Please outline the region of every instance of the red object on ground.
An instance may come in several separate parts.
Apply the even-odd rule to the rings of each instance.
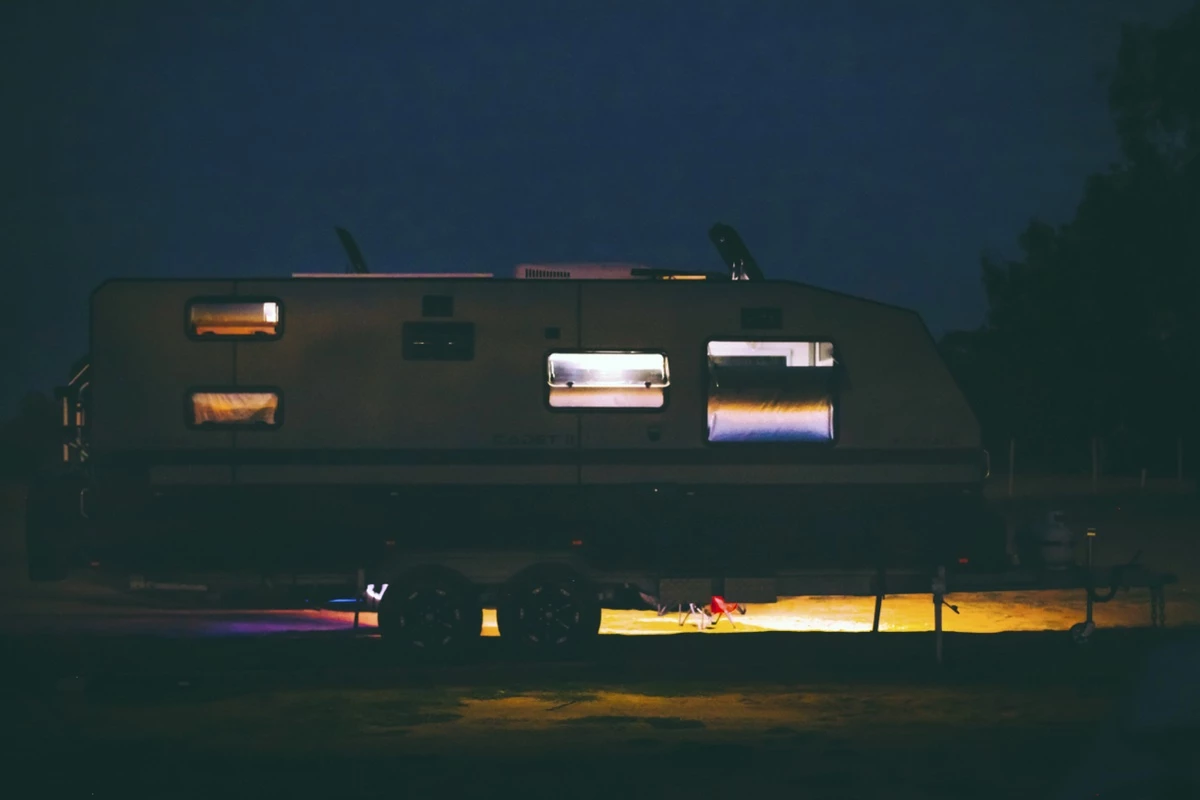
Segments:
[[[721,596],[712,596],[710,608],[714,615],[718,615],[722,613],[728,615],[739,609],[736,603],[729,603]]]

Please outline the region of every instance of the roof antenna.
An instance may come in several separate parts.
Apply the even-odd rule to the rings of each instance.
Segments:
[[[341,243],[349,258],[350,263],[346,271],[360,274],[369,274],[369,270],[359,248],[350,233],[343,228],[335,226],[334,229]]]
[[[748,280],[761,281],[765,279],[753,257],[735,229],[722,223],[716,223],[709,229],[709,237],[730,270],[731,280]]]

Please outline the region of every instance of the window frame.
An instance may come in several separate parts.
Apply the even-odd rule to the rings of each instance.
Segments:
[[[633,349],[621,348],[564,348],[547,349],[542,356],[540,373],[543,386],[543,406],[552,413],[614,414],[647,413],[661,414],[669,408],[672,385],[670,373],[670,356],[666,349],[653,347]],[[550,403],[552,387],[549,381],[549,368],[551,355],[587,354],[591,353],[648,354],[661,355],[665,363],[667,375],[667,384],[660,388],[663,400],[660,406],[570,407],[555,406]]]
[[[829,335],[809,334],[760,336],[748,335],[748,330],[737,334],[713,335],[706,338],[701,354],[701,369],[700,394],[703,411],[700,423],[701,439],[706,447],[731,448],[744,451],[757,448],[772,451],[783,449],[827,449],[837,446],[840,441],[842,421],[841,402],[841,392],[844,383],[845,367],[841,357],[841,347],[837,338]],[[709,349],[713,342],[732,342],[829,343],[833,346],[834,362],[832,367],[806,367],[794,369],[830,369],[830,374],[833,414],[832,437],[825,440],[811,441],[712,441],[709,437],[709,409],[711,373]]]
[[[185,334],[190,340],[198,342],[259,342],[278,341],[284,334],[286,316],[284,303],[279,297],[262,295],[243,296],[227,295],[213,295],[191,297],[185,305],[183,318]],[[197,305],[222,303],[241,304],[276,303],[278,315],[275,332],[271,334],[200,334],[195,332],[192,320],[192,309]]]
[[[285,422],[285,395],[280,387],[272,385],[235,386],[206,384],[190,386],[183,392],[183,411],[185,426],[190,430],[220,432],[245,431],[258,431],[262,432],[279,430]],[[204,393],[229,394],[271,393],[275,395],[278,400],[275,412],[275,422],[271,424],[249,422],[231,423],[195,422],[194,395]]]

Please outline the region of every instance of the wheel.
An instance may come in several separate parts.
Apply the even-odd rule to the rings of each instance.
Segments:
[[[430,657],[459,655],[479,639],[482,628],[482,608],[477,590],[462,576],[446,568],[431,566],[413,570],[390,583],[389,589],[379,604],[379,628],[384,640],[409,653]]]
[[[497,611],[497,624],[502,638],[518,645],[543,653],[564,653],[574,651],[593,640],[600,630],[601,610],[598,595],[594,587],[569,567],[554,565],[540,565],[521,572],[506,585],[499,599]]]
[[[1092,634],[1095,630],[1095,625],[1090,622],[1077,623],[1071,627],[1070,632],[1072,638],[1075,643],[1080,645],[1087,644],[1090,640]]]

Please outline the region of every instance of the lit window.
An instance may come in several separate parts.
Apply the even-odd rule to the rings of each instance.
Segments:
[[[277,337],[280,331],[281,311],[279,303],[272,300],[259,301],[239,300],[213,301],[195,301],[188,306],[188,321],[190,334],[201,337]]]
[[[835,397],[833,375],[835,360],[833,346],[828,342],[804,341],[714,341],[709,344],[708,438],[709,442],[828,442],[834,439]]]
[[[552,408],[598,408],[602,409],[641,408],[659,409],[665,405],[665,393],[669,383],[668,361],[664,354],[637,352],[587,352],[583,353],[552,353],[547,360],[549,391],[549,403]]]
[[[280,397],[277,392],[265,391],[222,392],[204,391],[190,394],[191,424],[206,426],[235,426],[276,427],[280,422]]]

